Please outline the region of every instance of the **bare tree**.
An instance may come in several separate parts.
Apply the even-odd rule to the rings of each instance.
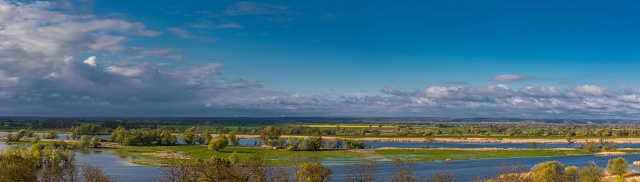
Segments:
[[[378,169],[377,168],[377,161],[373,160],[360,160],[356,162],[351,166],[350,166],[346,174],[345,175],[345,180],[348,182],[372,182],[376,180],[377,176]]]
[[[92,166],[94,165],[84,164],[82,167],[82,176],[85,182],[112,182],[113,180],[112,178],[104,173],[100,167]]]
[[[498,177],[493,181],[500,182],[527,182],[531,181],[528,175],[526,174],[529,170],[528,166],[523,165],[518,161],[513,161],[513,163],[502,163],[498,169],[497,174]]]
[[[164,182],[196,182],[198,181],[196,177],[192,175],[195,174],[194,170],[190,164],[186,162],[176,162],[170,161],[170,166],[162,169],[163,173],[165,174],[165,178],[159,181]]]
[[[392,159],[394,166],[395,164],[396,169],[392,174],[391,182],[410,182],[417,181],[416,176],[413,172],[413,170],[416,166],[415,162],[411,161],[404,161],[398,158],[394,158]]]
[[[444,170],[438,169],[436,172],[430,175],[430,181],[433,182],[453,182],[457,181],[457,174],[449,170]]]

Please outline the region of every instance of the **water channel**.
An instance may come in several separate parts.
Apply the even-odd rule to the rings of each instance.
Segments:
[[[425,179],[437,170],[447,170],[451,171],[457,175],[459,181],[469,181],[473,179],[484,179],[495,177],[498,170],[501,164],[511,164],[515,161],[530,168],[539,163],[550,160],[557,160],[563,163],[565,166],[574,165],[581,167],[589,165],[589,161],[593,161],[597,165],[604,168],[608,160],[620,156],[561,156],[559,157],[542,157],[499,159],[483,159],[443,162],[426,162],[416,163],[416,167],[414,171],[419,178]],[[76,161],[81,165],[85,163],[98,166],[102,168],[104,172],[113,177],[117,181],[157,181],[165,176],[162,169],[158,167],[143,166],[132,163],[133,159],[128,156],[117,156],[114,150],[106,149],[98,149],[85,152],[76,152]],[[530,148],[530,144],[526,143],[457,143],[435,142],[426,143],[422,142],[365,142],[371,148],[391,147],[400,148],[418,148],[428,143],[430,148]],[[337,161],[327,158],[324,162],[331,168],[333,172],[334,181],[344,181],[344,175],[350,165],[336,164],[343,161]],[[392,163],[386,162],[381,162],[378,166],[378,181],[388,181],[391,174],[395,169]],[[256,139],[240,139],[240,145],[252,146],[260,141]],[[631,155],[621,155],[630,163],[633,161],[640,161],[640,154],[635,154]],[[560,144],[549,144],[549,148],[571,148],[576,145]],[[640,144],[626,144],[620,143],[617,147],[632,148],[640,148]],[[5,143],[0,141],[0,153],[9,146]],[[640,171],[640,168],[629,166],[630,170]],[[61,138],[67,137],[64,134],[60,134]],[[100,136],[106,138],[109,136]],[[4,133],[0,132],[0,136]]]

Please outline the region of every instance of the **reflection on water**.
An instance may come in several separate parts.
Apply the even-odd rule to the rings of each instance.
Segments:
[[[572,156],[550,157],[519,158],[511,159],[491,159],[469,160],[445,162],[429,162],[417,163],[416,167],[414,171],[420,179],[425,179],[437,170],[449,170],[457,175],[459,181],[470,181],[474,179],[487,179],[497,176],[497,172],[501,164],[512,164],[516,161],[530,168],[539,163],[550,160],[558,160],[566,166],[575,165],[579,167],[583,167],[589,165],[589,161],[593,160],[598,167],[606,168],[607,160],[619,157],[623,157],[629,162],[640,160],[640,155],[635,155],[611,156]],[[334,181],[344,181],[344,175],[348,169],[349,165],[328,165],[334,173]],[[378,178],[390,177],[395,169],[392,163],[382,163],[378,165]],[[629,167],[629,169],[638,171],[640,168],[634,167]],[[379,179],[379,181],[387,181],[390,179]]]
[[[159,167],[143,166],[132,163],[133,159],[129,157],[119,157],[115,155],[113,150],[95,150],[88,152],[80,152],[76,153],[76,160],[79,165],[86,164],[84,163],[98,166],[102,168],[104,172],[111,176],[117,181],[157,181],[162,178],[164,174]]]
[[[511,164],[516,161],[525,166],[532,167],[536,164],[549,160],[558,160],[567,166],[574,165],[581,167],[589,165],[589,161],[593,161],[599,166],[605,168],[608,159],[620,157],[621,156],[562,156],[560,157],[540,157],[508,159],[485,159],[442,162],[430,162],[418,163],[414,171],[418,177],[425,179],[437,170],[449,170],[457,174],[458,181],[470,181],[473,179],[484,179],[495,177],[500,164]],[[133,160],[139,160],[128,156],[120,154],[114,150],[103,149],[105,150],[76,151],[76,159],[79,165],[85,164],[89,164],[101,167],[107,174],[111,176],[117,181],[157,181],[165,175],[159,167],[142,166],[132,163]],[[454,143],[433,142],[428,143],[430,148],[529,148],[530,144],[480,143]],[[348,171],[349,165],[343,165],[357,160],[355,159],[325,159],[322,161],[333,170],[334,177],[334,181],[344,181],[344,173]],[[407,148],[418,148],[425,144],[421,142],[366,142],[372,148],[388,147]],[[395,169],[392,163],[386,162],[382,162],[377,166],[380,169],[378,173],[379,181],[388,181],[383,177],[389,177]],[[252,146],[259,143],[259,139],[240,139],[240,145]],[[629,162],[640,160],[640,154],[622,155]],[[564,144],[549,144],[550,148],[569,148],[575,146]],[[635,148],[640,148],[640,144],[618,144],[618,147]],[[0,141],[0,151],[4,151],[8,147],[6,143]],[[640,168],[629,166],[630,170],[640,171]]]

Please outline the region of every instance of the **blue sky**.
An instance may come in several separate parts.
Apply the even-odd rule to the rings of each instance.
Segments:
[[[640,16],[637,12],[640,3],[629,1],[410,1],[401,2],[381,1],[188,1],[177,3],[173,1],[66,1],[29,2],[0,1],[0,23],[0,51],[5,57],[0,60],[0,84],[0,115],[107,116],[375,116],[528,117],[633,118],[640,114],[640,85],[636,80],[640,75],[639,48]]]

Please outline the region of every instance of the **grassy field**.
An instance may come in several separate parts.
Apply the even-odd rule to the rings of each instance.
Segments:
[[[287,161],[316,158],[321,159],[357,159],[373,157],[375,153],[369,150],[344,150],[334,151],[330,150],[316,151],[294,151],[278,150],[269,148],[247,147],[228,147],[219,152],[208,150],[206,146],[190,146],[180,145],[178,146],[126,146],[115,148],[120,155],[140,157],[140,158],[146,159],[142,161],[149,161],[149,159],[160,161],[163,157],[154,156],[154,154],[163,153],[180,153],[185,154],[193,159],[208,159],[214,156],[217,156],[223,158],[228,158],[232,153],[236,152],[239,157],[246,157],[252,155],[261,154],[268,161],[268,165],[283,165]]]
[[[359,159],[367,159],[376,160],[382,162],[387,162],[396,157],[405,160],[411,160],[417,162],[444,161],[451,160],[487,159],[502,158],[550,157],[555,156],[588,155],[593,155],[597,152],[588,152],[581,150],[501,150],[497,149],[479,150],[464,150],[430,149],[425,150],[417,149],[372,149],[350,150],[299,151],[289,151],[278,149],[250,147],[227,147],[224,151],[217,152],[209,150],[204,146],[170,146],[162,147],[140,146],[123,146],[115,149],[121,154],[131,156],[141,157],[146,165],[159,165],[161,164],[148,161],[161,161],[162,157],[151,155],[155,153],[181,153],[194,159],[206,159],[216,156],[223,158],[228,158],[233,152],[237,152],[237,156],[244,157],[257,154],[262,154],[265,160],[269,161],[267,165],[288,165],[287,161],[303,161],[306,159],[314,158],[328,160],[332,160],[336,159],[346,161],[351,161]],[[622,151],[631,154],[639,154],[640,150],[626,150]]]

